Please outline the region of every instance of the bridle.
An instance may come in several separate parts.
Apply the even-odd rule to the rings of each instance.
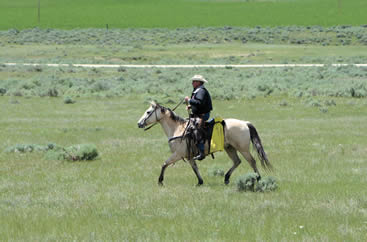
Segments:
[[[158,109],[158,105],[156,104],[153,110],[143,121],[144,125],[146,123],[146,119],[147,121],[153,114],[154,113],[155,113],[156,121],[155,123],[154,123],[150,126],[144,129],[144,131],[147,131],[148,130],[158,123],[161,119],[158,120],[157,109]]]

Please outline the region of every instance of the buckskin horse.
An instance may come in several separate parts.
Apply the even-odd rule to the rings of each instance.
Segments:
[[[162,106],[155,102],[151,102],[150,106],[144,113],[138,122],[138,127],[141,128],[158,123],[161,125],[168,139],[170,149],[172,153],[170,157],[166,160],[162,166],[160,175],[158,180],[158,184],[163,185],[164,175],[165,169],[179,160],[187,158],[198,179],[198,185],[203,185],[203,180],[200,174],[195,160],[190,157],[186,141],[187,137],[183,135],[185,129],[188,124],[189,120],[181,118],[170,109]],[[236,119],[224,119],[224,149],[233,162],[233,166],[229,169],[225,175],[224,183],[228,184],[230,180],[230,177],[234,170],[240,165],[241,161],[238,155],[237,151],[242,154],[244,158],[248,161],[254,172],[258,174],[258,181],[261,177],[256,165],[256,161],[249,151],[251,141],[255,148],[262,166],[266,170],[272,170],[272,166],[269,161],[262,145],[261,140],[254,126],[249,122]],[[205,153],[207,154],[209,146],[207,141],[205,144]]]

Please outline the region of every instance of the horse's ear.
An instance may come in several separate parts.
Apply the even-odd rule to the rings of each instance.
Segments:
[[[167,108],[166,109],[163,105],[162,107],[158,102],[155,102],[156,105],[159,109],[160,107],[160,109],[162,113],[166,112]]]
[[[156,100],[155,102],[156,106],[160,108],[164,108],[164,107],[160,105]]]
[[[166,112],[166,108],[162,106],[159,106],[161,110],[161,113],[165,113]]]
[[[151,101],[151,105],[154,107],[156,107],[160,108],[162,113],[164,113],[166,110],[166,108],[162,106],[156,101],[152,100],[154,101]]]

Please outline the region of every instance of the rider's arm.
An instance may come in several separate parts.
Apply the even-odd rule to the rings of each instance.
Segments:
[[[197,92],[199,93],[196,93],[195,98],[196,99],[191,99],[189,100],[189,104],[192,105],[198,106],[202,105],[204,99],[205,93],[206,92],[202,89]]]

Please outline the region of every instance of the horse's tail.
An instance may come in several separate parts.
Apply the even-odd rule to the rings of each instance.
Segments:
[[[273,168],[269,161],[262,145],[261,140],[258,134],[256,129],[251,123],[247,123],[248,128],[249,126],[250,136],[251,140],[258,154],[258,156],[261,162],[262,167],[267,170],[273,170]]]

